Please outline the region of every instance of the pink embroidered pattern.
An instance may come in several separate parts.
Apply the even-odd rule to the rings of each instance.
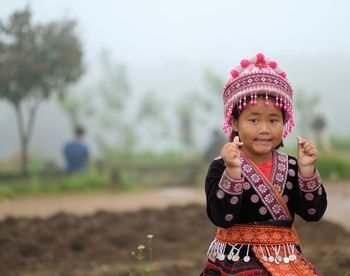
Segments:
[[[225,220],[228,221],[232,221],[234,216],[232,215],[234,214],[229,214],[225,215]]]
[[[267,210],[266,207],[263,206],[259,208],[259,213],[262,215],[266,215],[267,214]]]
[[[224,172],[222,176],[218,185],[219,187],[220,188],[225,192],[232,195],[237,195],[242,193],[243,191],[243,185],[244,179],[234,179],[230,177]]]
[[[274,98],[276,102],[275,106],[284,109],[286,115],[283,128],[283,136],[286,137],[291,131],[295,124],[293,110],[293,93],[291,85],[286,77],[287,75],[277,63],[259,53],[251,58],[242,60],[240,64],[231,70],[231,76],[225,85],[223,93],[224,107],[224,114],[225,118],[223,130],[231,138],[233,129],[230,125],[231,118],[233,109],[236,107],[241,110],[249,104],[256,105],[258,95],[265,95],[265,105],[269,105],[269,97]]]
[[[265,185],[261,184],[258,186],[258,190],[262,193],[265,193],[267,191],[267,187]]]
[[[273,163],[274,165],[273,170],[273,174],[271,174],[275,177],[271,180],[274,184],[274,186],[280,194],[284,194],[283,193],[285,187],[285,183],[287,176],[288,162],[287,164],[288,157],[283,155],[282,154],[278,152],[274,152],[273,157]]]
[[[217,198],[222,199],[223,199],[225,195],[224,191],[220,190],[218,190],[216,194]]]
[[[295,175],[295,170],[291,169],[290,168],[288,172],[290,176],[294,177]]]
[[[306,178],[301,176],[300,172],[298,176],[298,180],[299,184],[301,190],[305,192],[312,192],[320,188],[321,184],[320,176],[318,171],[316,169],[316,172],[310,177]],[[322,189],[321,192],[322,194]]]
[[[243,168],[248,168],[249,162],[245,157],[241,157],[242,165],[242,172],[244,176],[248,179],[264,205],[265,205],[272,217],[277,220],[280,219],[286,219],[288,215],[284,209],[284,207],[280,206],[279,201],[269,185],[265,180],[259,173],[254,171],[246,170]],[[280,153],[274,150],[273,155],[273,181],[276,186],[276,189],[282,194],[287,175],[288,159],[285,153]],[[265,212],[260,208],[258,213],[262,214]],[[254,202],[255,198],[251,197],[251,201]]]
[[[296,165],[296,160],[292,159],[290,159],[289,162],[289,164],[294,165]]]
[[[312,208],[311,208],[307,210],[307,213],[311,215],[315,215],[316,213],[316,209]]]
[[[289,191],[290,190],[293,188],[293,183],[289,181],[286,183],[286,187]]]
[[[311,201],[314,199],[314,195],[311,193],[306,193],[305,196],[306,200]]]
[[[250,199],[251,199],[251,202],[256,203],[260,200],[259,199],[258,195],[254,194],[253,194]]]
[[[243,184],[243,188],[244,190],[248,190],[252,187],[251,186],[248,182],[244,182]]]
[[[238,203],[239,199],[237,196],[233,196],[230,201],[230,203],[234,205]]]

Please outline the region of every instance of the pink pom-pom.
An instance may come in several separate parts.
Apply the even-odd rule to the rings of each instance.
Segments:
[[[241,68],[245,68],[249,66],[250,64],[249,60],[245,59],[241,60],[240,65],[243,67]]]
[[[264,61],[265,57],[262,53],[258,53],[257,56],[257,60],[260,61]]]
[[[283,78],[287,78],[285,77],[287,76],[285,72],[283,72],[280,74]]]
[[[230,71],[232,77],[235,78],[240,74],[234,69],[232,71],[231,69],[231,73]]]
[[[277,65],[277,62],[273,61],[272,60],[269,64],[269,65],[272,69],[276,69]]]

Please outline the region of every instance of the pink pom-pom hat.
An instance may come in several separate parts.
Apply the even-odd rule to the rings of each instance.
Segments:
[[[240,112],[247,104],[257,104],[257,95],[264,95],[266,100],[266,105],[268,105],[268,99],[271,98],[275,100],[275,105],[285,111],[285,116],[284,129],[283,136],[286,137],[290,133],[294,125],[293,102],[292,103],[293,93],[292,87],[287,79],[287,75],[277,63],[265,57],[262,53],[259,53],[249,59],[243,59],[237,67],[231,71],[231,75],[224,88],[223,94],[225,122],[223,129],[230,139],[232,135],[232,130],[231,126],[232,112],[236,106]],[[245,101],[247,97],[250,97],[250,102]]]

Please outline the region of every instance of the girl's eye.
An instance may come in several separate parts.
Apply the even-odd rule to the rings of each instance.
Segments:
[[[278,119],[271,119],[270,122],[273,123],[277,123],[278,121]]]
[[[249,121],[253,123],[256,123],[257,121],[257,119],[250,119]]]

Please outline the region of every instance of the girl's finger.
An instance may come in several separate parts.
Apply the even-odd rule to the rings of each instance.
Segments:
[[[314,147],[312,145],[308,144],[306,146],[305,144],[303,148],[305,152],[309,152],[309,151],[314,149]]]
[[[232,143],[237,144],[235,145],[242,146],[243,144],[243,142],[240,142],[239,136],[237,136],[239,135],[235,136]]]
[[[318,157],[318,151],[315,149],[313,149],[309,151],[308,154],[308,155]]]

